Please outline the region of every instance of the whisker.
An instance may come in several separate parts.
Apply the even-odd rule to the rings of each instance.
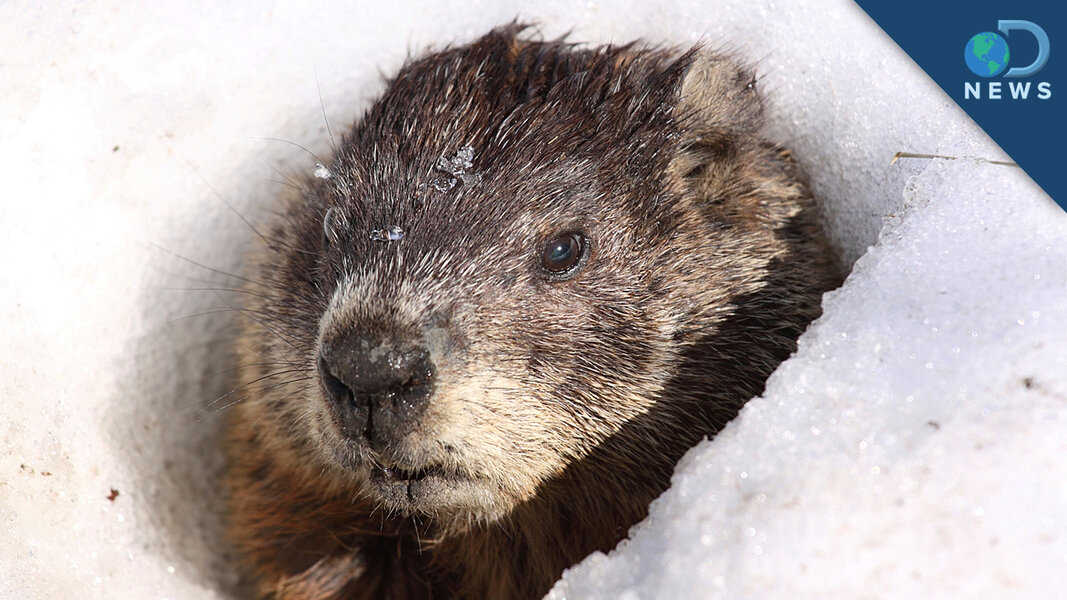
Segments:
[[[277,168],[271,163],[264,159],[264,163],[276,174],[281,177],[292,187],[300,191],[306,191],[306,189]]]
[[[208,266],[169,250],[153,242],[150,242],[155,248],[171,256],[189,263],[197,267],[222,275],[250,283],[254,283],[252,280],[223,270]]]
[[[254,140],[267,141],[271,141],[283,143],[299,148],[313,158],[314,158],[317,163],[323,164],[323,161],[314,153],[305,147],[293,141],[283,139],[270,137],[253,137]]]
[[[276,250],[275,246],[246,218],[236,208],[203,176],[189,160],[182,155],[182,158],[190,168],[215,195],[221,201],[265,243],[270,249]]]
[[[229,391],[201,407],[203,411],[220,401],[240,391],[248,390],[251,391],[259,391],[251,388],[254,384],[276,377],[292,373],[296,371],[295,369],[275,372],[259,377],[237,386]]]
[[[201,312],[169,319],[164,323],[173,324],[185,321],[219,314],[232,313],[237,312],[236,309],[229,307],[215,307]]]
[[[214,414],[219,414],[228,409],[251,397],[253,394],[249,393],[233,401],[214,410]],[[287,381],[279,382],[260,390],[251,390],[254,392],[262,393],[284,385],[310,379],[310,377],[304,377]],[[283,401],[288,399],[307,390],[307,386],[298,390],[279,399]]]
[[[316,86],[320,103],[320,107],[334,153],[337,153],[337,147],[327,116],[321,92],[321,87],[317,71],[317,65],[313,67],[316,82]]]

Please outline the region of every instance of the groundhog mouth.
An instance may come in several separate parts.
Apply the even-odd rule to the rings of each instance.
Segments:
[[[389,508],[406,512],[419,512],[429,514],[438,514],[444,511],[469,508],[474,499],[484,494],[484,481],[447,470],[440,466],[435,465],[414,469],[410,469],[393,466],[376,465],[370,470],[369,483],[370,493]]]
[[[379,466],[374,469],[376,475],[390,482],[404,482],[411,483],[422,480],[430,476],[437,477],[446,477],[446,475],[440,467],[433,466],[421,468],[416,470],[410,470],[397,467],[391,467]]]

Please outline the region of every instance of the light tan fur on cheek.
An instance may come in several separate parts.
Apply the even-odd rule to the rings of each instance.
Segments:
[[[456,377],[454,383],[446,381],[439,385],[425,418],[426,438],[414,440],[419,444],[434,444],[451,449],[446,455],[458,470],[488,480],[513,502],[529,498],[541,482],[566,467],[566,456],[558,450],[567,445],[568,440],[551,432],[560,430],[560,421],[537,400],[516,393],[523,388],[521,382],[491,370],[481,370],[475,365],[470,371]]]

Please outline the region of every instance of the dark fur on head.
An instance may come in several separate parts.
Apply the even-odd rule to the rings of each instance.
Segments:
[[[304,192],[287,200],[255,272],[243,374],[253,391],[229,416],[233,537],[250,562],[261,593],[286,598],[529,598],[541,596],[565,568],[595,550],[609,550],[667,486],[675,463],[690,446],[719,430],[795,347],[796,337],[819,312],[820,294],[836,285],[838,274],[817,221],[814,206],[787,153],[760,138],[762,105],[752,72],[715,53],[620,46],[592,48],[523,39],[518,26],[500,28],[473,43],[409,61],[339,146],[326,178],[306,178]],[[330,395],[352,391],[329,373],[347,369],[364,375],[375,354],[409,358],[427,365],[418,401],[363,405],[330,403]],[[545,272],[540,261],[546,241],[570,232],[583,237],[585,257],[565,279]],[[403,239],[386,241],[382,230],[400,226]]]

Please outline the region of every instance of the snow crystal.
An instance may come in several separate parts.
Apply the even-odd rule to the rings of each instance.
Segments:
[[[452,177],[447,179],[446,183],[449,189],[455,186],[457,178],[463,182],[465,186],[470,186],[480,182],[480,176],[470,171],[473,167],[474,152],[472,146],[463,146],[450,158],[440,157],[436,167],[440,171],[450,174]],[[440,191],[447,191],[438,187],[441,183],[440,179],[435,179],[431,184]]]
[[[373,240],[386,242],[391,241],[398,241],[404,238],[405,232],[397,224],[383,229],[372,230],[369,237]]]
[[[458,181],[455,177],[437,177],[430,180],[430,185],[436,190],[440,192],[445,192],[454,188]]]

